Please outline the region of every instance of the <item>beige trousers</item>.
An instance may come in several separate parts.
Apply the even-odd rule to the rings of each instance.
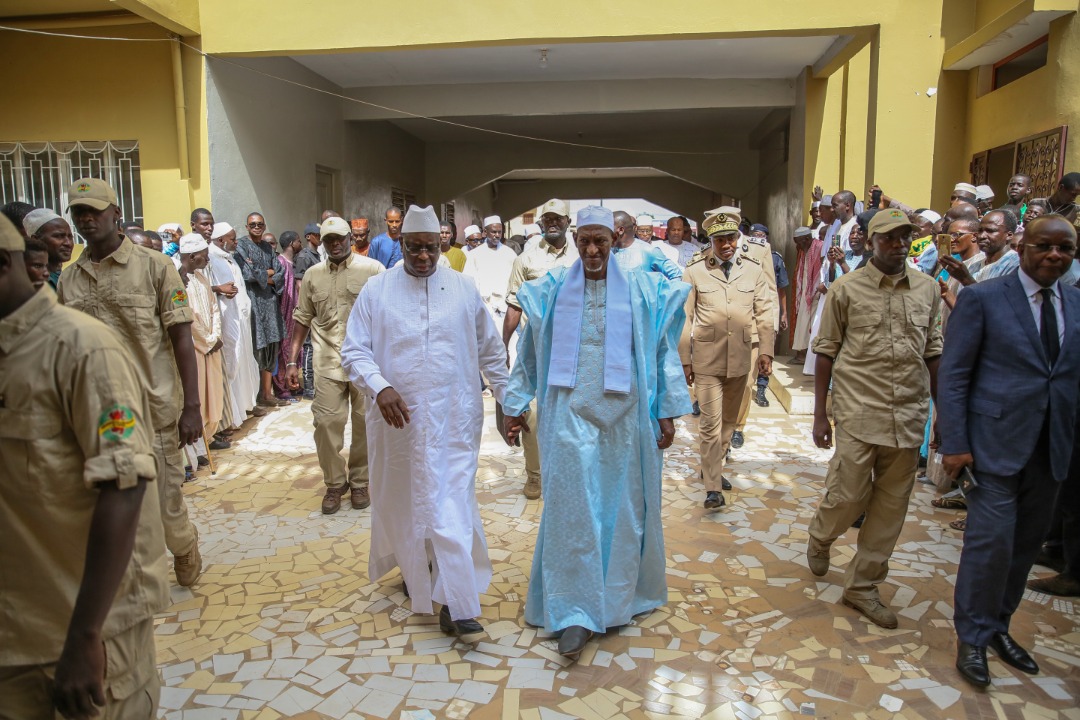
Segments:
[[[845,596],[856,598],[877,598],[877,587],[888,575],[888,563],[903,525],[917,470],[919,448],[898,448],[869,444],[855,438],[838,425],[834,429],[835,451],[828,468],[824,495],[809,527],[809,534],[820,543],[829,545],[850,528],[853,522],[865,511],[866,516],[858,535],[856,555],[847,567]]]
[[[157,715],[161,683],[157,672],[152,619],[147,619],[116,636],[104,641],[106,662],[104,682],[106,705],[99,710],[96,720],[153,720]],[[0,720],[56,720],[62,717],[55,710],[51,695],[56,663],[46,665],[7,667],[0,667]]]
[[[726,453],[736,426],[740,404],[746,386],[746,375],[726,378],[694,374],[700,411],[699,426],[701,462],[706,491],[720,491]]]
[[[759,355],[759,343],[754,342],[751,347],[750,371],[746,377],[746,388],[740,406],[736,430],[743,431],[749,416],[752,398],[756,391],[757,371],[757,363]]]
[[[537,404],[535,399],[530,405],[527,421],[533,432],[522,432],[521,437],[527,479],[531,478],[540,479],[541,475],[540,453],[537,435],[539,424]]]
[[[158,467],[157,488],[164,531],[166,546],[174,556],[187,554],[193,550],[197,541],[197,532],[189,517],[182,489],[185,478],[185,458],[178,445],[178,430],[176,424],[156,431],[154,449]]]
[[[315,373],[315,397],[312,403],[315,442],[320,466],[326,486],[330,488],[341,488],[347,483],[353,489],[367,487],[369,478],[368,455],[366,432],[366,398],[351,382],[331,379]],[[351,418],[352,425],[348,462],[341,455],[344,445],[344,432],[347,421]]]

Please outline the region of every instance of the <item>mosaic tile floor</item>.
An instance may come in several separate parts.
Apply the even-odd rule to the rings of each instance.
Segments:
[[[757,720],[808,716],[842,718],[1080,718],[1080,604],[1041,596],[1028,597],[1013,624],[1014,635],[1035,653],[1044,674],[1030,678],[991,658],[992,690],[981,694],[965,686],[955,673],[950,604],[961,537],[945,525],[957,513],[931,508],[932,489],[918,484],[882,596],[901,616],[898,630],[882,631],[839,603],[843,569],[852,554],[853,530],[835,545],[832,572],[817,581],[804,565],[806,528],[822,488],[827,455],[811,445],[809,418],[789,418],[778,405],[753,411],[745,448],[736,451],[729,478],[735,487],[721,513],[702,510],[693,418],[681,422],[664,471],[664,497],[669,589],[668,606],[589,643],[578,664],[570,665],[554,651],[554,640],[525,625],[521,616],[541,504],[522,497],[523,461],[519,451],[506,448],[494,430],[491,401],[476,486],[494,568],[494,581],[482,601],[487,639],[472,646],[442,635],[435,616],[412,615],[397,572],[381,580],[366,577],[370,510],[320,515],[321,479],[314,454],[309,403],[273,411],[217,456],[217,475],[204,471],[184,491],[199,529],[206,570],[194,589],[173,588],[173,606],[157,620],[158,655],[164,681],[161,702],[164,717],[179,720],[306,718],[354,718],[517,720],[692,718]]]

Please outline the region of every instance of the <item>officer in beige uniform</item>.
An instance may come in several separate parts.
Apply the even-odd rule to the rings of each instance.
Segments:
[[[522,253],[514,262],[506,294],[507,310],[502,329],[504,343],[507,347],[509,361],[511,365],[516,357],[516,344],[514,337],[522,318],[522,311],[517,302],[516,295],[522,284],[542,277],[554,267],[570,267],[579,257],[577,248],[567,235],[570,222],[568,205],[563,201],[551,198],[540,210],[539,222],[543,235],[538,244]],[[526,483],[522,493],[529,499],[538,499],[542,493],[542,485],[539,446],[535,432],[522,432],[521,436],[526,470]],[[538,427],[536,401],[529,406],[533,418],[528,422],[533,429]]]
[[[196,529],[189,518],[182,491],[184,479],[184,460],[180,448],[201,438],[203,426],[200,409],[197,366],[191,332],[194,315],[188,303],[185,288],[170,257],[136,245],[119,235],[120,212],[114,190],[102,180],[89,178],[76,181],[69,190],[70,212],[78,232],[87,240],[87,250],[61,273],[57,293],[61,303],[97,318],[116,331],[132,356],[150,397],[151,422],[158,474],[157,485],[166,546],[173,555],[177,582],[183,586],[191,586],[200,574],[202,565]]]
[[[819,331],[812,348],[816,356],[814,441],[820,448],[832,447],[833,433],[825,407],[831,388],[836,447],[825,481],[825,492],[808,530],[807,561],[813,575],[824,576],[830,568],[830,546],[865,511],[854,558],[847,565],[843,603],[857,610],[880,627],[897,628],[897,616],[881,602],[877,587],[888,576],[888,562],[907,515],[921,445],[943,345],[938,316],[942,299],[936,281],[906,263],[915,227],[900,209],[878,211],[867,228],[873,254],[867,265],[835,280],[824,299]]]
[[[156,492],[146,486],[157,477],[150,404],[130,351],[106,325],[58,303],[51,289],[34,290],[23,263],[23,239],[7,220],[0,216],[0,466],[4,471],[0,490],[0,718],[7,720],[89,716],[95,707],[103,718],[156,718],[160,684],[155,665],[153,615],[168,606],[167,579],[163,571],[165,549]]]
[[[339,216],[325,219],[320,228],[321,244],[327,255],[327,260],[308,269],[301,284],[298,306],[293,315],[296,325],[288,352],[286,380],[290,388],[297,390],[302,386],[296,360],[310,331],[314,350],[315,396],[312,405],[316,448],[326,487],[321,509],[324,514],[333,514],[340,509],[342,495],[349,488],[352,507],[360,510],[370,505],[368,455],[366,432],[366,408],[364,395],[348,379],[342,366],[341,351],[349,315],[361,290],[368,280],[386,269],[379,261],[351,252],[351,226]],[[344,428],[350,418],[352,425],[348,464],[341,455],[344,444]]]
[[[705,508],[713,509],[726,504],[720,489],[730,489],[723,476],[726,452],[735,428],[748,374],[770,374],[771,370],[775,331],[772,320],[775,289],[771,288],[768,275],[760,260],[741,252],[740,217],[737,208],[725,208],[706,217],[703,226],[713,246],[696,257],[687,265],[683,280],[692,286],[685,307],[687,317],[680,346],[680,354],[688,384],[694,384],[701,412],[699,423],[702,470],[706,492]],[[755,363],[750,363],[754,333],[760,340],[761,353]]]

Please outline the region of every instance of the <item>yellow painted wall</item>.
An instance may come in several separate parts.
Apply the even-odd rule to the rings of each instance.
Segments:
[[[820,114],[821,121],[816,162],[812,179],[806,188],[807,197],[805,205],[809,206],[809,195],[815,185],[821,186],[829,195],[839,189],[841,171],[841,119],[843,84],[842,72],[837,72],[824,81],[824,100]],[[812,112],[808,109],[808,124],[813,122]],[[808,132],[808,142],[812,142],[812,137]]]
[[[189,120],[195,121],[189,131],[195,192],[180,176],[179,170],[170,49],[166,43],[77,40],[0,32],[0,65],[9,69],[0,92],[0,140],[12,142],[96,140],[139,140],[145,223],[151,228],[170,221],[185,224],[194,203],[210,201],[201,179],[206,177],[205,132],[199,138],[199,114],[205,127],[205,115],[198,86],[202,58],[191,60],[189,75],[197,86],[189,86]],[[151,25],[94,28],[88,34],[119,37],[164,37],[164,31]]]
[[[847,102],[845,111],[846,119],[842,142],[844,148],[842,173],[839,183],[833,190],[844,189],[851,190],[860,199],[868,186],[864,184],[867,164],[867,127],[869,107],[869,96],[871,48],[868,44],[847,65]]]

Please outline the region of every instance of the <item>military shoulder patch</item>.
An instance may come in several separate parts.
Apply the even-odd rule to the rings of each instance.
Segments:
[[[134,430],[136,423],[132,410],[128,407],[120,404],[115,404],[103,413],[99,418],[98,434],[101,439],[107,442],[118,442],[130,436]]]
[[[744,238],[747,242],[758,245],[763,246],[768,244],[767,238],[762,238],[754,236],[744,236]]]
[[[186,291],[182,289],[177,289],[172,295],[170,299],[173,306],[176,307],[182,307],[188,305],[188,300]]]
[[[693,255],[692,257],[687,263],[686,268],[701,261],[705,259],[706,253],[704,252],[700,252]]]

